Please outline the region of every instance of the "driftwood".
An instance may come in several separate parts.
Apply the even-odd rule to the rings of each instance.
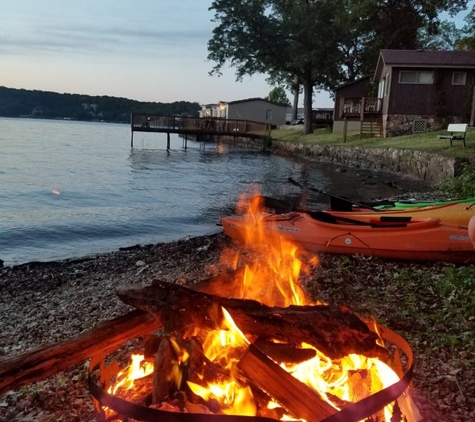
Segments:
[[[320,395],[295,378],[276,363],[269,358],[255,346],[251,345],[241,358],[238,364],[239,369],[244,372],[249,379],[278,402],[286,409],[296,417],[304,419],[310,422],[318,422],[337,412],[337,410],[321,398]]]
[[[299,346],[302,341],[310,344],[331,358],[341,358],[353,352],[371,357],[387,357],[387,350],[376,344],[377,337],[360,318],[345,309],[334,306],[310,306],[270,307],[253,300],[225,298],[192,290],[175,284],[156,281],[149,286],[142,288],[123,288],[118,290],[117,294],[122,301],[137,308],[151,313],[161,322],[167,332],[181,333],[190,326],[220,328],[223,317],[222,306],[228,311],[239,328],[245,333],[257,336],[262,339],[271,338]]]
[[[0,394],[45,378],[68,368],[98,354],[106,354],[116,349],[122,344],[127,341],[161,328],[161,324],[149,314],[143,311],[135,310],[125,315],[103,323],[81,335],[71,340],[38,348],[14,358],[7,359],[0,362]]]

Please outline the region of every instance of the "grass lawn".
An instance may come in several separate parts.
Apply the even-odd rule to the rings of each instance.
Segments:
[[[375,148],[392,148],[416,150],[434,153],[449,157],[464,158],[475,157],[475,128],[469,128],[466,137],[466,141],[467,147],[464,149],[462,141],[453,141],[453,146],[450,146],[450,141],[445,139],[439,139],[436,135],[443,134],[447,134],[446,130],[403,136],[387,138],[366,138],[360,139],[359,131],[349,131],[346,142],[343,141],[343,133],[333,133],[328,129],[318,129],[314,133],[307,135],[303,135],[301,126],[286,126],[281,129],[273,130],[270,136],[275,140],[283,141],[301,144],[331,145],[356,147]]]

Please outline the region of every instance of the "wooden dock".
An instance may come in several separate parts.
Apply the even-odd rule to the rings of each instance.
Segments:
[[[183,135],[185,149],[187,146],[188,135],[196,137],[197,140],[217,136],[245,137],[253,139],[262,139],[270,136],[271,125],[264,123],[245,120],[236,120],[219,118],[203,117],[205,118],[149,114],[142,114],[132,113],[131,118],[131,147],[133,147],[133,136],[134,132],[148,132],[167,133],[167,149],[170,149],[170,133]]]

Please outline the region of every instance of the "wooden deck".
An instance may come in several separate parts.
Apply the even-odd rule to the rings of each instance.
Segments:
[[[167,148],[169,149],[171,133],[185,135],[192,135],[198,138],[202,137],[223,136],[244,137],[256,139],[261,139],[270,135],[271,125],[264,123],[242,120],[236,120],[217,118],[206,118],[148,114],[140,114],[132,113],[131,118],[131,147],[133,147],[133,132],[148,132],[167,133]]]

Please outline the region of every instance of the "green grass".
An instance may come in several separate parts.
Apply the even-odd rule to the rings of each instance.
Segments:
[[[272,139],[282,141],[307,145],[310,144],[360,147],[373,148],[392,148],[423,151],[456,158],[467,158],[475,156],[475,128],[469,128],[467,132],[466,141],[467,147],[464,149],[462,141],[453,141],[453,146],[450,146],[450,140],[441,140],[436,136],[440,134],[447,134],[446,130],[403,136],[387,138],[366,138],[360,139],[359,131],[352,131],[348,132],[346,142],[344,142],[342,133],[332,133],[327,129],[318,129],[314,133],[307,135],[303,135],[301,127],[287,127],[283,129],[273,130],[271,134]]]

